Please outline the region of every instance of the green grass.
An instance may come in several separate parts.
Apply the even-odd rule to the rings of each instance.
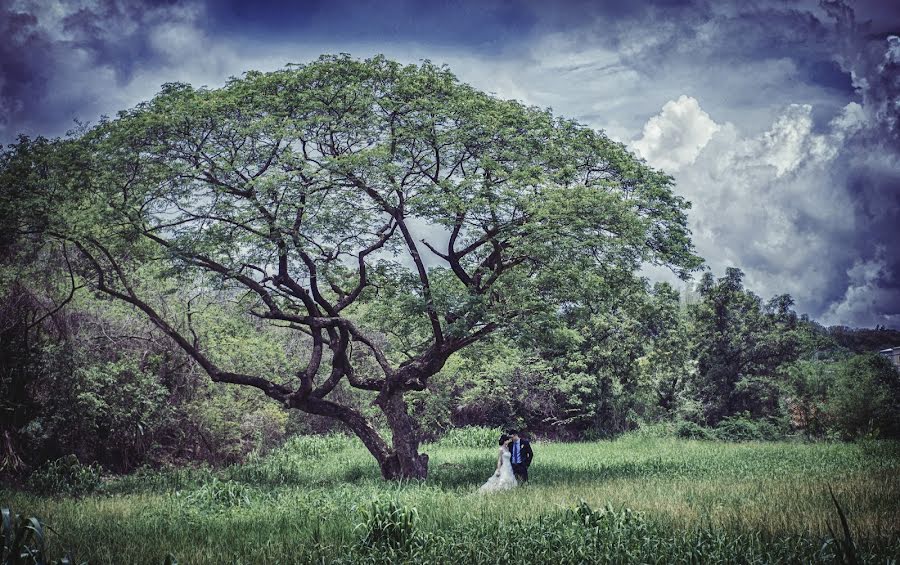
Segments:
[[[107,482],[102,493],[78,499],[41,497],[22,492],[0,491],[0,505],[20,513],[38,516],[58,532],[49,539],[56,555],[69,549],[77,559],[96,563],[160,563],[169,551],[183,564],[206,563],[384,562],[389,561],[475,563],[520,562],[523,554],[532,562],[839,562],[852,559],[841,549],[842,529],[828,486],[846,513],[858,556],[864,562],[885,563],[900,556],[900,445],[891,442],[841,443],[724,443],[629,436],[612,442],[564,444],[536,443],[530,485],[515,492],[481,496],[473,493],[494,468],[494,448],[430,446],[431,475],[425,483],[388,484],[379,479],[377,467],[358,442],[340,438],[300,438],[268,457],[218,471],[199,469],[141,473]]]

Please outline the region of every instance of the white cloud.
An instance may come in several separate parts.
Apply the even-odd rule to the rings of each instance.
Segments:
[[[764,161],[776,168],[776,176],[780,176],[797,168],[810,154],[813,147],[818,146],[817,140],[811,135],[812,123],[811,113],[812,107],[808,105],[791,105],[776,121],[770,130],[766,131],[758,142],[760,146],[759,151]]]
[[[844,107],[839,115],[832,119],[830,125],[835,134],[843,136],[850,135],[862,128],[867,121],[866,115],[862,106],[855,102],[850,102]]]
[[[678,99],[666,103],[659,114],[651,118],[644,126],[641,138],[632,143],[632,147],[653,166],[671,172],[679,170],[682,166],[693,163],[701,151],[707,144],[719,127],[701,107],[696,99],[682,94]]]
[[[797,301],[801,311],[815,311],[834,286],[844,277],[844,270],[854,253],[854,204],[841,186],[831,182],[829,166],[840,150],[846,131],[854,129],[856,108],[849,106],[834,122],[831,130],[823,134],[813,133],[810,105],[789,105],[760,135],[749,135],[732,123],[717,124],[692,98],[682,97],[666,104],[660,114],[649,119],[635,148],[652,163],[674,172],[678,190],[694,203],[689,218],[696,247],[716,275],[731,265],[745,270],[747,286],[764,297],[789,292]]]

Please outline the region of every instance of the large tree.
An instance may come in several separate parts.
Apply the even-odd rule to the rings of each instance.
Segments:
[[[628,278],[645,262],[666,265],[683,277],[699,266],[686,227],[687,202],[673,194],[671,177],[652,169],[598,131],[539,109],[493,97],[460,83],[448,70],[428,63],[406,66],[378,57],[360,62],[347,56],[325,56],[314,62],[270,73],[250,72],[217,90],[168,83],[154,99],[60,141],[23,141],[4,150],[2,192],[15,195],[18,227],[79,255],[82,280],[101,293],[132,304],[193,358],[214,381],[254,387],[287,407],[340,420],[364,442],[387,478],[426,477],[428,456],[419,453],[420,435],[403,396],[410,391],[422,391],[453,353],[511,324],[532,327],[553,318],[590,289]],[[190,305],[172,305],[177,293],[164,297],[142,294],[141,276],[176,276],[193,285],[217,288],[240,300],[252,317],[307,334],[310,346],[295,373],[247,375],[212,355],[191,323]],[[387,442],[361,412],[337,401],[332,393],[343,383],[372,393],[392,433]],[[388,329],[401,336],[398,343],[384,338]]]

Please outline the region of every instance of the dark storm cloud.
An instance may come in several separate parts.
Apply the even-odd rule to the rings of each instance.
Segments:
[[[841,2],[823,2],[822,7],[829,17],[814,21],[791,14],[782,18],[768,17],[767,32],[758,39],[770,42],[768,49],[754,49],[748,33],[743,33],[744,48],[755,55],[778,55],[783,49],[801,47],[806,58],[805,65],[828,72],[807,75],[822,86],[851,86],[867,118],[860,128],[846,138],[823,180],[843,186],[855,206],[845,212],[854,216],[855,229],[842,239],[830,242],[834,254],[821,258],[836,267],[835,275],[817,300],[801,299],[812,313],[834,323],[869,325],[879,323],[900,327],[900,248],[895,244],[900,223],[900,39],[885,31],[874,33],[875,23],[858,21],[852,8]],[[757,18],[759,14],[740,14],[732,20],[742,22],[738,27],[745,30],[755,29],[746,22]],[[828,226],[812,225],[813,233],[829,234]],[[896,22],[892,25],[882,19],[878,24],[882,30],[897,29]],[[765,266],[778,274],[779,264]],[[748,267],[753,267],[753,255],[747,254]]]
[[[0,44],[0,141],[8,141],[18,133],[58,135],[73,124],[75,118],[96,118],[97,111],[109,111],[101,90],[96,88],[96,83],[110,83],[104,87],[120,87],[130,82],[138,69],[153,68],[159,64],[158,55],[150,45],[149,31],[160,25],[183,18],[184,14],[171,10],[172,6],[134,1],[116,1],[56,3],[44,2],[11,2],[0,0],[0,33],[4,40]],[[107,89],[106,96],[114,95]]]
[[[823,87],[835,90],[837,94],[841,94],[850,98],[855,92],[850,74],[841,68],[839,64],[833,60],[819,59],[810,61],[802,61],[798,62],[798,69],[804,79],[809,83],[819,85]]]
[[[28,101],[43,91],[46,84],[46,70],[52,67],[52,44],[34,30],[36,17],[27,13],[15,12],[0,4],[0,37],[4,37],[5,41],[0,41],[0,128],[17,124],[17,116],[28,110]]]
[[[209,5],[210,25],[226,33],[244,35],[264,35],[270,40],[278,38],[306,41],[339,39],[346,42],[355,42],[375,40],[412,41],[434,44],[449,44],[489,50],[500,49],[507,43],[529,33],[537,20],[534,12],[511,0],[488,0],[481,2],[436,0],[425,3],[414,0],[390,0],[361,2],[354,0],[304,0],[300,2],[272,1],[248,2],[234,0]]]
[[[886,27],[887,22],[881,20],[878,26],[895,32],[875,32],[876,24],[871,21],[858,22],[854,12],[845,4],[838,1],[826,1],[823,6],[836,23],[838,31],[839,50],[835,57],[845,70],[852,73],[855,85],[863,98],[864,104],[870,113],[876,126],[870,133],[877,134],[869,141],[884,142],[889,150],[900,153],[900,21],[895,21],[890,27]]]
[[[670,13],[651,22],[648,33],[662,35],[663,39],[650,47],[629,55],[626,62],[650,75],[657,74],[674,60],[681,62],[688,59],[696,68],[708,67],[710,74],[727,67],[738,70],[743,66],[757,65],[761,62],[788,62],[793,66],[786,85],[783,80],[771,85],[761,81],[756,92],[743,92],[751,104],[759,104],[760,91],[771,87],[775,96],[789,93],[796,84],[835,91],[827,95],[852,99],[854,92],[850,73],[836,62],[834,49],[835,33],[834,25],[821,19],[811,12],[790,7],[790,3],[781,3],[777,7],[754,4],[744,7],[718,6],[716,12],[693,7],[689,17],[673,20]]]
[[[878,265],[878,270],[865,283],[866,293],[853,297],[846,292],[843,300],[829,307],[834,311],[842,307],[858,317],[858,323],[882,323],[900,328],[900,249],[897,245],[900,222],[900,37],[884,30],[900,31],[899,22],[859,22],[854,13],[838,2],[825,2],[824,6],[842,33],[841,51],[837,58],[844,69],[850,71],[868,117],[867,126],[849,139],[843,160],[836,164],[835,178],[844,178],[847,187],[857,204],[856,209],[860,225],[855,242],[860,258],[858,264]],[[860,284],[848,273],[848,291]]]
[[[153,52],[144,33],[148,12],[142,4],[127,4],[110,1],[93,6],[80,8],[62,19],[62,30],[70,37],[66,42],[70,48],[82,49],[91,56],[98,65],[108,65],[114,70],[119,81],[124,83],[131,77],[135,66],[146,65],[153,60]],[[135,25],[133,31],[122,32],[122,25],[127,26]]]

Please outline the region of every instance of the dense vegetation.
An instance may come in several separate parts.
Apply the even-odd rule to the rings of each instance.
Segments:
[[[684,437],[722,437],[726,439],[776,439],[794,434],[814,438],[896,437],[898,433],[898,374],[878,355],[856,353],[839,345],[831,332],[791,313],[786,296],[764,303],[743,287],[735,270],[722,280],[704,277],[697,294],[687,300],[665,285],[637,293],[608,313],[568,312],[564,321],[547,334],[518,339],[500,335],[451,358],[425,390],[410,396],[411,412],[420,422],[424,437],[435,439],[458,426],[522,426],[543,437],[598,438],[657,423],[671,423],[670,430]],[[7,478],[23,480],[40,465],[74,453],[83,464],[98,463],[111,472],[128,472],[138,467],[201,462],[227,465],[270,450],[291,435],[341,430],[331,421],[286,410],[250,390],[209,382],[189,359],[135,312],[78,289],[66,306],[48,314],[58,289],[25,288],[10,288],[3,304],[2,358],[3,470]],[[277,330],[266,330],[225,303],[208,302],[193,315],[207,320],[205,338],[211,350],[225,352],[239,362],[276,366],[305,344]],[[337,389],[343,401],[380,422],[366,395],[347,387]]]

